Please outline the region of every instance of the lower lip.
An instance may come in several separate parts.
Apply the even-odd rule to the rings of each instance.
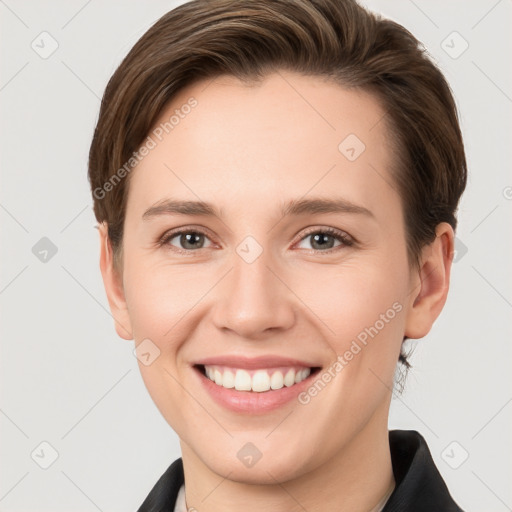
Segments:
[[[289,387],[285,386],[278,390],[271,390],[264,392],[242,391],[238,391],[233,388],[229,389],[223,387],[216,384],[204,375],[199,368],[193,367],[194,371],[198,375],[202,385],[214,400],[220,405],[234,412],[256,414],[269,412],[277,409],[297,398],[298,395],[310,386],[312,382],[316,377],[318,370],[310,374],[307,378],[300,382]]]

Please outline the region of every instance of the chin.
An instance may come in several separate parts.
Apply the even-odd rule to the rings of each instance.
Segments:
[[[200,460],[213,472],[228,479],[239,483],[263,485],[281,483],[297,478],[310,471],[313,465],[311,460],[305,457],[303,449],[297,449],[297,444],[287,444],[282,451],[267,440],[267,447],[260,451],[255,447],[257,443],[233,441],[233,448],[227,447],[225,453],[216,451],[206,455],[203,451]]]

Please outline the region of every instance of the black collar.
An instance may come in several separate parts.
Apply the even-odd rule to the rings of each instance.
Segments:
[[[392,464],[396,485],[382,512],[463,512],[450,495],[445,483],[435,465],[425,440],[417,431],[399,430],[391,430],[389,434],[389,438]],[[137,512],[173,512],[178,492],[184,481],[182,458],[179,458],[172,463],[157,482]]]
[[[451,497],[446,485],[435,465],[425,439],[415,430],[391,430],[389,434],[390,449],[394,476],[396,485],[382,512],[463,512]]]

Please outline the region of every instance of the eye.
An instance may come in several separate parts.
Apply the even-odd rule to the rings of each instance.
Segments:
[[[189,254],[203,248],[211,247],[211,245],[205,246],[205,240],[210,240],[206,233],[199,229],[194,229],[188,228],[165,233],[157,243],[162,247],[168,247],[177,252],[183,254]],[[337,249],[353,245],[354,243],[353,239],[344,232],[333,228],[312,228],[301,238],[300,243],[310,238],[312,246],[311,250],[316,253],[320,252],[329,253]],[[176,247],[172,242],[175,238],[180,247]],[[341,243],[337,246],[332,246],[336,240]]]
[[[332,252],[331,249],[341,248],[345,246],[351,246],[354,242],[347,234],[334,228],[313,228],[306,233],[301,240],[302,242],[308,239],[311,239],[312,250],[315,252]],[[333,246],[334,240],[338,240],[341,243],[337,246]]]
[[[179,253],[188,253],[193,252],[196,250],[204,248],[204,243],[205,239],[209,240],[206,234],[202,231],[198,229],[189,229],[191,228],[174,231],[169,233],[165,233],[158,242],[158,246],[170,246]],[[175,247],[171,242],[171,241],[177,238],[181,247]]]

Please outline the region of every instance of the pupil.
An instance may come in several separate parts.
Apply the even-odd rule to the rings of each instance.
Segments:
[[[331,238],[331,236],[327,234],[322,233],[318,233],[314,235],[313,234],[314,244],[315,244],[319,242],[320,241],[320,247],[326,248],[324,247],[329,246],[328,248],[332,248],[332,242],[330,245],[327,241],[327,243],[325,243],[325,238]],[[322,239],[323,241],[322,243],[321,241]]]
[[[182,245],[186,248],[188,243],[193,249],[194,247],[194,238],[199,238],[199,239],[204,236],[203,235],[199,233],[190,233],[192,234],[188,234],[182,235]]]

